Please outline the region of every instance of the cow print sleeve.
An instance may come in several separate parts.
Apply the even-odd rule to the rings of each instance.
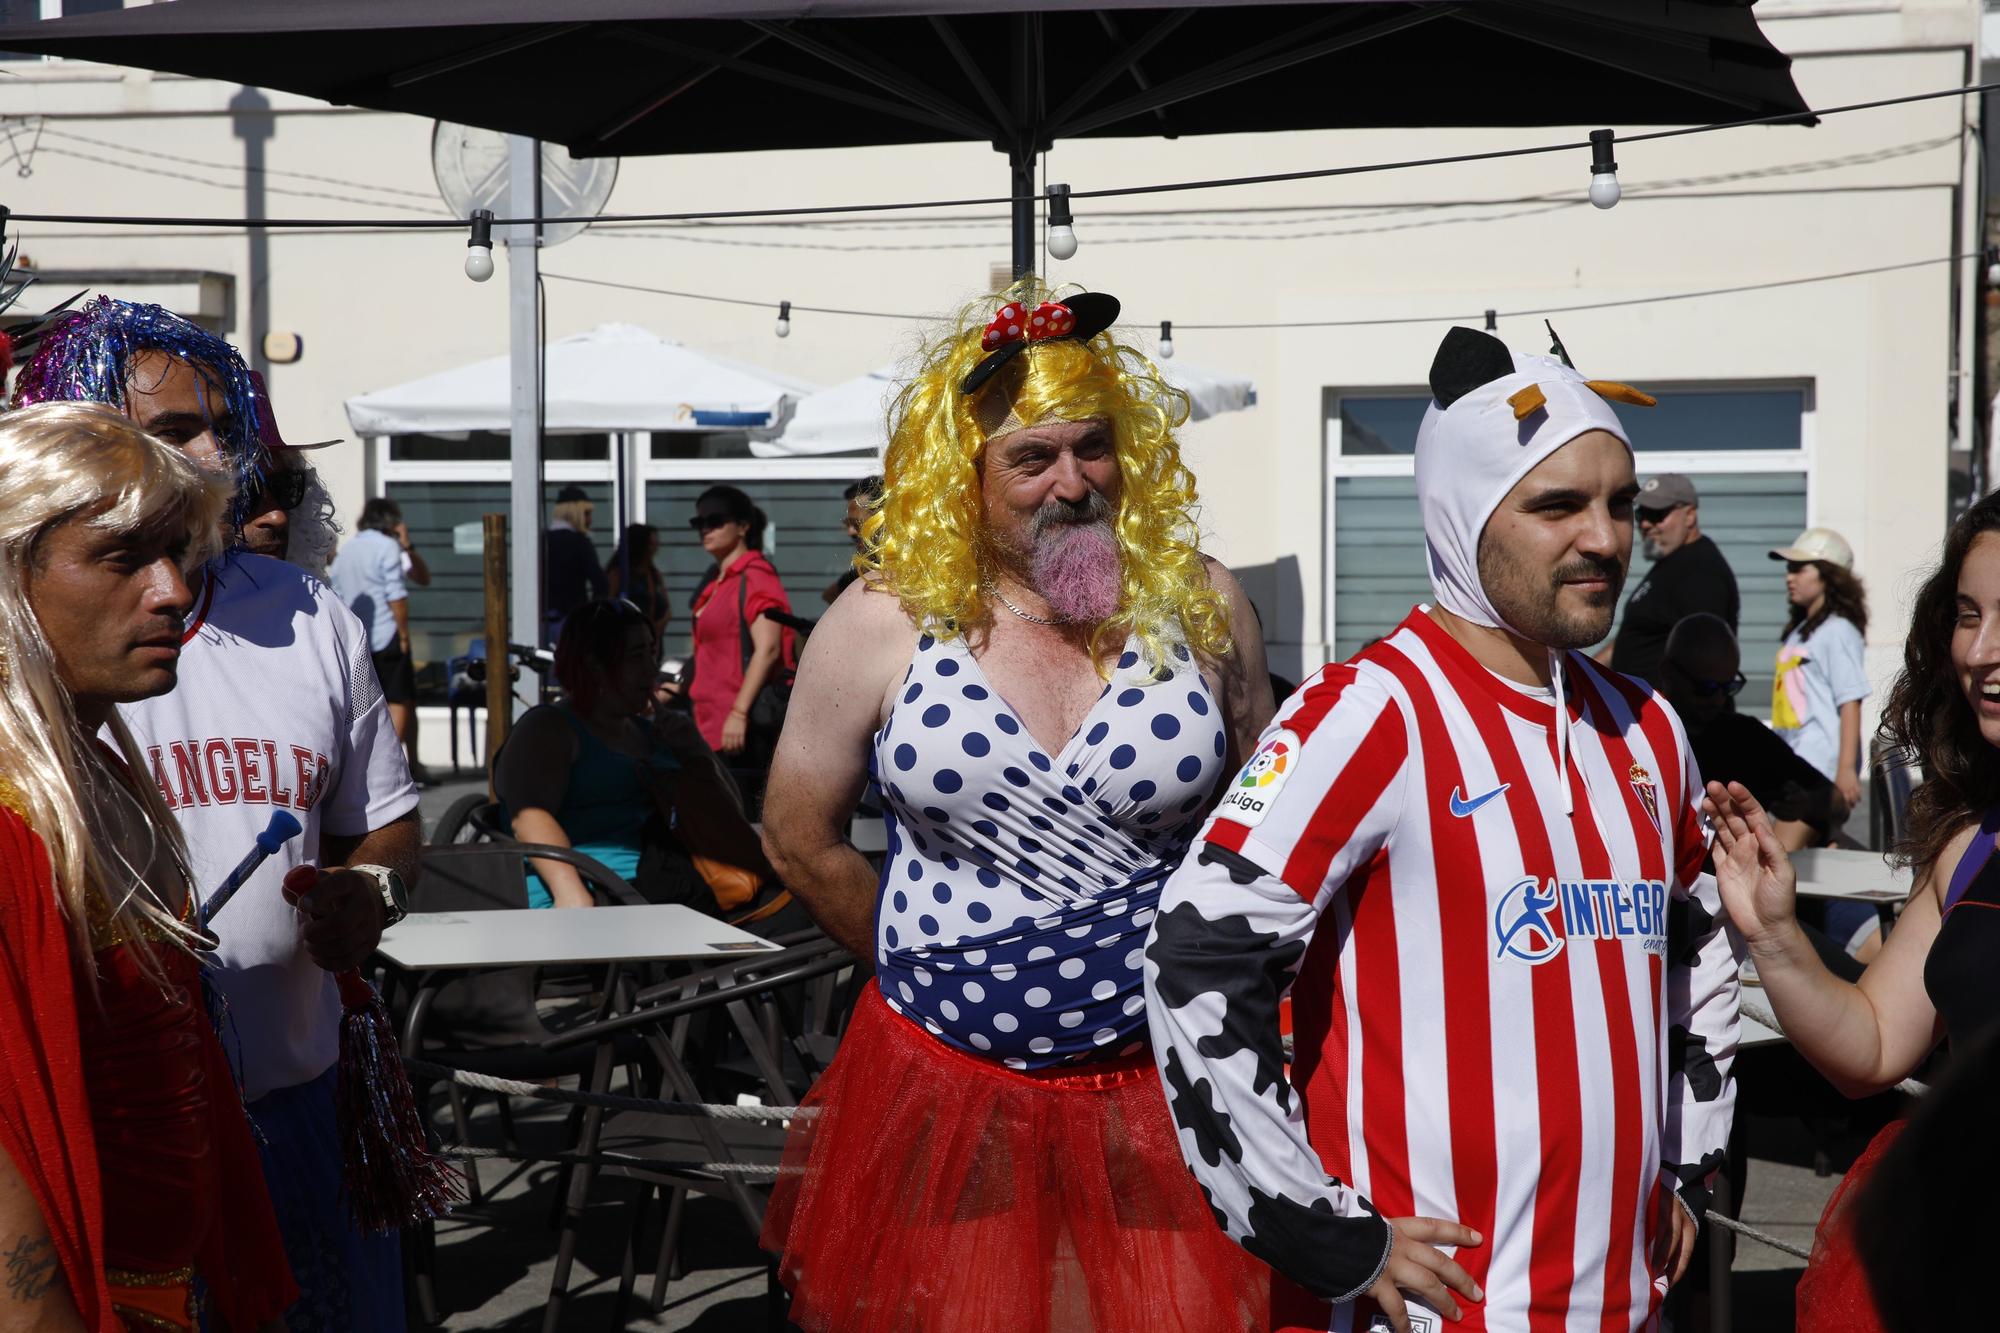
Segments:
[[[1308,688],[1306,706],[1282,715],[1235,786],[1258,793],[1264,804],[1253,810],[1226,800],[1210,827],[1166,885],[1146,952],[1144,978],[1152,1041],[1186,1161],[1223,1229],[1249,1251],[1316,1296],[1336,1302],[1354,1299],[1376,1282],[1386,1265],[1392,1238],[1390,1225],[1356,1189],[1327,1174],[1305,1131],[1304,1111],[1288,1079],[1280,1037],[1279,1002],[1293,983],[1320,915],[1351,871],[1381,849],[1398,802],[1404,730],[1387,698],[1365,688],[1343,691],[1336,704],[1321,700],[1321,722],[1309,729],[1297,720],[1315,713]],[[1324,878],[1293,884],[1279,873],[1309,858],[1287,856],[1288,849],[1311,840],[1320,810],[1342,807],[1367,811],[1331,858]]]
[[[1322,1299],[1350,1300],[1379,1278],[1388,1251],[1389,1227],[1356,1191],[1328,1177],[1305,1135],[1302,1112],[1286,1075],[1279,1031],[1278,1001],[1290,985],[1316,921],[1314,911],[1295,891],[1238,854],[1205,843],[1175,877],[1154,924],[1145,962],[1149,1023],[1183,1154],[1223,1228],[1253,1254]]]
[[[1683,748],[1682,767],[1688,777],[1677,849],[1680,864],[1669,921],[1668,996],[1668,1082],[1662,1138],[1662,1180],[1698,1224],[1704,1219],[1716,1173],[1723,1162],[1733,1118],[1736,1090],[1731,1072],[1738,1042],[1741,956],[1729,928],[1713,874],[1698,872],[1708,835],[1698,812],[1703,786],[1692,754]]]
[[[1668,989],[1668,1082],[1662,1138],[1663,1178],[1699,1224],[1707,1207],[1715,1174],[1722,1164],[1733,1118],[1736,1092],[1732,1069],[1738,1041],[1739,963],[1713,876],[1704,873],[1671,908]]]

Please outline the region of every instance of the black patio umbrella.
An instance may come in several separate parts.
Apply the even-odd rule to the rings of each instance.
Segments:
[[[990,142],[1010,159],[1017,273],[1033,261],[1034,156],[1061,139],[1424,125],[1642,124],[1695,123],[1806,113],[1785,57],[1767,42],[1745,0],[1225,0],[1163,5],[1155,0],[570,0],[179,0],[0,28],[0,47],[270,87],[341,104],[405,112],[535,137],[584,157],[882,145],[965,139]]]

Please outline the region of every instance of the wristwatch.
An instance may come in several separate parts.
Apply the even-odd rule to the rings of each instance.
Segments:
[[[409,914],[409,901],[406,885],[399,873],[389,867],[373,864],[361,864],[348,867],[375,880],[384,905],[385,917],[384,924],[385,928],[395,925]]]

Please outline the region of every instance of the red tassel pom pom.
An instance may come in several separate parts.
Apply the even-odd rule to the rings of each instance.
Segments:
[[[463,1198],[461,1176],[446,1160],[430,1152],[425,1127],[402,1064],[389,1016],[375,990],[355,969],[337,976],[344,1011],[340,1036],[337,1103],[339,1132],[346,1146],[343,1173],[351,1210],[359,1225],[370,1232],[384,1232],[443,1217]]]

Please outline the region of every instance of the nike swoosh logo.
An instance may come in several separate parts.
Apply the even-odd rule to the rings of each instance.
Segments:
[[[1453,816],[1468,817],[1489,801],[1507,791],[1511,784],[1503,784],[1469,801],[1462,796],[1462,789],[1456,787],[1450,797],[1450,809]]]

